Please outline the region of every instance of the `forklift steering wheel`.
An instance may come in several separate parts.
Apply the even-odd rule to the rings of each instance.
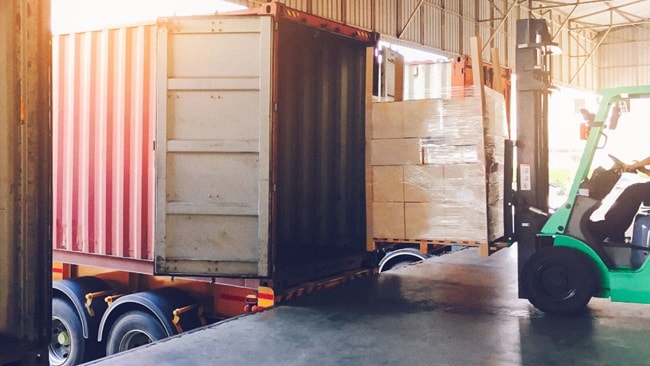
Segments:
[[[615,168],[623,169],[626,165],[623,161],[619,159],[615,156],[611,154],[608,154],[608,157],[614,161],[614,167],[611,169],[617,169]]]

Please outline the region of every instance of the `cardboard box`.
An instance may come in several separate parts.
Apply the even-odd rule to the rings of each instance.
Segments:
[[[484,117],[480,95],[469,88],[462,98],[422,100],[373,104],[373,122],[379,124],[373,131],[370,161],[373,181],[372,226],[376,237],[405,239],[409,241],[420,240],[463,242],[486,245],[503,235],[503,161],[504,142],[507,138],[505,114],[505,103],[502,96],[486,89],[486,113]],[[399,167],[403,169],[400,195]],[[398,203],[401,198],[405,203]]]
[[[404,203],[389,202],[389,203],[376,202],[372,204],[373,214],[373,238],[380,238],[397,239],[405,237],[404,224]]]
[[[376,139],[371,141],[371,165],[376,166],[403,165],[411,165],[420,164],[421,158],[420,142],[419,139],[412,138],[408,139],[398,138],[400,139]]]
[[[435,238],[438,240],[446,239],[449,235],[444,224],[445,214],[442,206],[436,204],[424,203],[405,203],[405,230],[406,238],[413,240],[428,239]]]
[[[403,113],[403,136],[407,138],[426,138],[431,136],[437,134],[439,124],[444,122],[441,118],[443,111],[443,101],[439,99],[425,99],[421,100],[415,100],[402,102],[404,106]]]
[[[374,103],[372,110],[372,139],[400,138],[404,138],[403,126],[404,118],[403,114],[404,106],[402,103]]]
[[[443,165],[409,165],[404,167],[404,202],[442,203],[444,198],[444,193],[445,183],[443,179]]]
[[[467,183],[477,182],[482,185],[485,185],[485,169],[483,165],[479,163],[472,164],[449,164],[443,166],[443,175],[444,179],[449,180],[456,180],[459,182],[469,182]]]
[[[372,166],[373,174],[373,202],[404,202],[404,166]]]

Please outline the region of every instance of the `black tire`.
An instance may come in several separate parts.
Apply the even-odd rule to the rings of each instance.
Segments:
[[[52,299],[52,318],[51,337],[48,349],[50,365],[61,366],[76,365],[85,361],[86,342],[83,337],[81,322],[76,311],[73,306],[64,300],[59,298]]]
[[[583,311],[594,293],[597,285],[596,272],[590,259],[584,254],[574,249],[563,247],[550,247],[538,251],[529,258],[522,271],[521,279],[526,296],[532,305],[547,313],[561,315],[573,315]]]
[[[121,352],[154,342],[167,337],[167,334],[163,326],[158,319],[146,312],[136,310],[127,312],[119,317],[110,329],[107,340],[106,349],[106,354],[110,355]]]

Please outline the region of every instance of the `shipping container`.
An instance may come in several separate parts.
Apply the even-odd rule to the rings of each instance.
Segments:
[[[365,168],[366,115],[371,91],[372,54],[378,35],[271,3],[259,8],[226,15],[160,18],[157,23],[53,36],[53,180],[54,202],[53,234],[54,268],[53,337],[49,360],[54,364],[74,364],[106,353],[111,354],[248,310],[265,307],[304,291],[376,271],[376,255],[367,248]]]

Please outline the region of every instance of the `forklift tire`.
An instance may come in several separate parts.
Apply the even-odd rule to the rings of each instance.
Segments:
[[[530,303],[543,312],[558,315],[574,315],[583,311],[594,293],[597,286],[596,273],[593,265],[586,255],[576,250],[565,247],[550,247],[539,250],[528,259],[524,266],[521,277],[523,288]]]
[[[162,324],[153,316],[145,311],[134,310],[125,313],[118,318],[109,331],[106,346],[106,354],[110,355],[125,351],[166,338],[167,334]]]

